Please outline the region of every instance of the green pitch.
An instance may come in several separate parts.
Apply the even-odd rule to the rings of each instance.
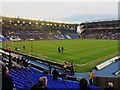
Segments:
[[[17,51],[24,53],[30,54],[38,57],[52,61],[58,62],[59,63],[63,63],[65,60],[69,64],[73,62],[75,65],[77,73],[78,72],[82,72],[91,70],[96,65],[104,61],[117,55],[118,49],[118,41],[116,40],[96,40],[86,39],[80,40],[82,39],[78,39],[74,40],[50,40],[32,41],[14,42],[7,42],[7,47],[13,48],[13,50],[16,46],[19,50]],[[64,52],[62,53],[58,53],[57,47],[64,47]],[[23,49],[23,47],[24,46],[27,48]],[[4,45],[6,45],[5,42]]]

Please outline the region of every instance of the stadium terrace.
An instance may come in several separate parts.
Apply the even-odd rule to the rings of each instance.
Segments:
[[[120,40],[120,27],[119,20],[112,20],[87,22],[83,22],[79,24],[62,22],[57,21],[53,21],[38,19],[26,18],[7,16],[2,15],[0,21],[2,27],[2,31],[0,37],[0,41],[2,42],[2,46],[0,49],[0,64],[2,67],[2,71],[0,75],[4,81],[2,81],[3,87],[0,88],[5,88],[5,90],[8,90],[8,87],[6,87],[4,82],[8,83],[7,85],[12,88],[16,88],[18,90],[31,90],[31,88],[43,88],[50,90],[52,89],[57,90],[64,89],[62,90],[68,89],[73,90],[77,89],[78,90],[105,90],[109,88],[114,88],[115,90],[119,90],[120,88],[119,82],[120,80],[119,76],[120,72],[120,68],[111,68],[115,71],[110,72],[109,67],[113,67],[111,65],[116,66],[120,61],[118,57],[119,54],[118,49],[118,40]],[[107,68],[108,73],[106,74],[104,70],[103,69]],[[97,70],[96,66],[100,69],[102,65],[102,70]],[[105,76],[99,76],[103,74],[107,75]],[[6,77],[10,79],[7,81]],[[114,59],[115,56],[118,59]],[[110,74],[113,77],[109,77]],[[99,74],[100,71],[102,74]],[[84,82],[86,85],[84,86]]]

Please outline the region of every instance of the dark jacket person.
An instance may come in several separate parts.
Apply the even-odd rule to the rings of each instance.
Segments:
[[[86,79],[84,78],[82,78],[79,83],[80,86],[80,90],[91,90],[91,89],[88,85],[88,83]]]
[[[47,79],[44,75],[43,77],[40,77],[38,81],[38,83],[33,85],[30,90],[47,90]]]
[[[58,70],[57,72],[56,68],[52,71],[53,79],[53,80],[57,80],[59,75]]]
[[[9,71],[7,67],[3,67],[2,70],[2,90],[13,90],[14,85],[13,82],[12,78],[13,77],[9,76]]]

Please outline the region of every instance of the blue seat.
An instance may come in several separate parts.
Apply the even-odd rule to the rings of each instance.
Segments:
[[[53,80],[53,77],[51,75],[47,75],[43,74],[36,70],[32,68],[28,69],[29,68],[21,68],[17,67],[16,70],[10,69],[10,74],[13,78],[13,83],[14,83],[16,88],[19,88],[19,90],[30,90],[30,87],[34,84],[38,82],[39,77],[44,76],[46,76],[48,80],[48,84],[47,86],[48,90],[50,90],[52,87],[52,89],[54,88],[56,90],[68,90],[67,88],[69,88],[69,90],[70,90],[79,89],[80,87],[78,82],[66,80],[67,81],[63,82],[61,81],[63,80],[58,78],[58,80]],[[97,90],[102,90],[104,89],[93,86],[90,85],[90,86],[92,89],[92,90],[96,89]]]

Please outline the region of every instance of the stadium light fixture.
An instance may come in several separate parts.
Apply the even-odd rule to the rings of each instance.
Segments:
[[[52,26],[52,24],[49,25]]]
[[[69,25],[66,26],[69,28]]]
[[[49,26],[49,24],[46,25]]]
[[[2,22],[2,19],[0,19],[0,22]]]
[[[17,18],[14,16],[8,16],[7,14],[7,17],[12,18]]]
[[[16,18],[19,18],[19,16],[16,16]]]
[[[23,21],[23,24],[25,24],[25,21]]]
[[[14,25],[17,26],[16,22]]]
[[[24,19],[24,17],[21,18]]]
[[[5,15],[3,15],[3,17],[8,17]]]
[[[28,23],[31,24],[31,22]]]
[[[44,25],[44,23],[41,24]]]
[[[45,21],[42,19],[40,19],[40,21]]]
[[[17,23],[20,23],[20,21],[17,21]]]
[[[46,20],[44,21],[50,22],[50,20]]]
[[[27,19],[25,16],[24,19]]]
[[[12,22],[10,19],[9,22]]]

